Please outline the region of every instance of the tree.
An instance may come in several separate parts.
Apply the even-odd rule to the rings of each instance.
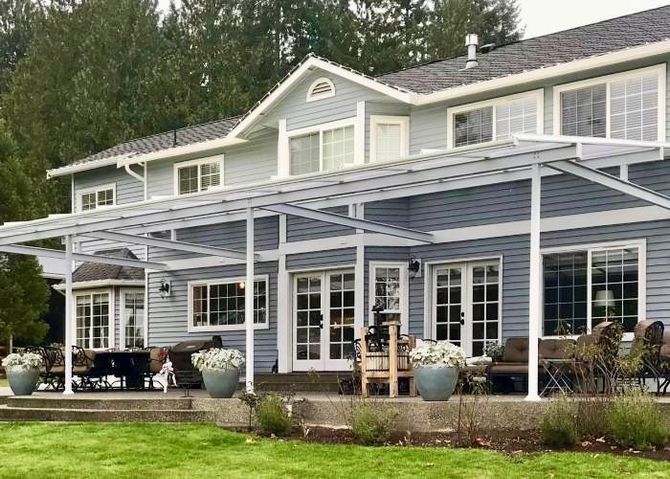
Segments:
[[[34,257],[0,254],[0,340],[7,341],[14,336],[18,336],[29,341],[39,342],[49,329],[42,318],[48,307],[49,288],[41,274],[41,267]],[[0,182],[3,186],[0,190],[0,223],[11,220],[27,219],[39,214],[44,207],[34,189],[30,171],[25,170],[16,155],[16,147],[7,133],[4,125],[0,120]]]
[[[0,96],[7,91],[10,79],[18,63],[25,54],[32,38],[35,25],[39,20],[43,11],[39,3],[32,0],[0,0]]]
[[[463,54],[466,49],[464,42],[467,33],[478,33],[480,45],[494,43],[499,46],[518,40],[523,33],[519,26],[519,8],[516,0],[436,0],[426,28],[426,59],[437,59],[454,57]]]

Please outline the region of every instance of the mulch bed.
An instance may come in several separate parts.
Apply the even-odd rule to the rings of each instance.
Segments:
[[[606,438],[601,438],[591,441],[583,441],[574,448],[564,449],[550,449],[542,444],[540,431],[489,431],[481,433],[470,447],[492,450],[512,455],[553,451],[568,451],[598,454],[612,454],[621,456],[638,457],[666,461],[670,461],[670,446],[659,450],[643,451],[637,451],[618,446],[612,441]],[[457,433],[424,433],[396,434],[388,444],[405,447],[448,447],[452,448],[468,446],[459,446],[459,439]],[[349,430],[340,428],[334,429],[323,427],[310,427],[303,431],[297,430],[290,438],[312,443],[341,444],[350,444],[355,443]]]

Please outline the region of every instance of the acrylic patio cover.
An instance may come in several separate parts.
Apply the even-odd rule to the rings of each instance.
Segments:
[[[538,400],[538,342],[541,326],[541,265],[540,244],[541,222],[541,175],[561,173],[577,176],[670,210],[670,197],[598,170],[603,167],[662,160],[669,145],[664,143],[537,135],[518,135],[513,139],[486,147],[455,152],[438,151],[397,161],[287,179],[280,179],[239,187],[222,187],[187,196],[152,200],[77,213],[58,215],[31,221],[8,223],[0,227],[0,252],[30,255],[64,260],[66,265],[66,339],[66,349],[71,349],[73,338],[72,272],[76,262],[91,262],[144,268],[153,272],[177,268],[168,261],[162,263],[73,253],[73,238],[100,239],[185,251],[246,263],[246,282],[253,285],[255,261],[263,259],[263,252],[254,252],[254,210],[265,210],[273,213],[299,216],[385,235],[400,237],[418,244],[435,242],[434,234],[322,211],[329,207],[363,203],[470,187],[485,183],[501,183],[531,178],[531,216],[527,226],[530,237],[529,309],[529,399]],[[224,222],[244,218],[247,224],[246,250],[242,251],[149,237],[148,233]],[[246,380],[248,389],[253,391],[254,371],[254,322],[246,321]],[[65,252],[33,247],[22,244],[54,237],[64,238]],[[245,318],[253,317],[253,288],[245,288]],[[71,355],[66,354],[66,394],[71,394]]]

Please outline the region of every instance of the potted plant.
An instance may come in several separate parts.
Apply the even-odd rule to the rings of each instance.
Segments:
[[[504,345],[496,341],[491,341],[486,344],[484,351],[485,355],[489,357],[494,361],[499,361],[502,359],[504,352]]]
[[[210,396],[214,398],[228,398],[232,397],[239,383],[240,369],[245,362],[244,357],[240,351],[235,349],[212,348],[212,349],[201,351],[191,355],[191,360],[193,364],[202,374],[204,385]]]
[[[39,378],[40,368],[43,363],[41,356],[34,353],[27,352],[25,353],[14,353],[10,354],[2,360],[2,365],[5,369],[9,385],[15,395],[31,395],[35,390]]]
[[[412,363],[417,388],[422,398],[427,401],[448,400],[454,392],[458,380],[460,369],[464,367],[466,356],[463,349],[447,341],[442,341],[435,343],[426,343],[410,351],[410,359]]]

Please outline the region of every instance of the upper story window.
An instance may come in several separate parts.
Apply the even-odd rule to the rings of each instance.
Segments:
[[[312,83],[308,89],[306,101],[309,102],[332,97],[335,96],[335,87],[333,83],[330,79],[326,78],[319,78]]]
[[[80,190],[78,193],[78,211],[87,211],[96,209],[100,207],[115,205],[116,200],[116,188],[115,184],[111,184]]]
[[[535,91],[457,107],[449,110],[448,143],[453,148],[504,140],[511,138],[513,134],[524,133],[541,134],[542,128],[543,95],[541,90]]]
[[[554,121],[555,133],[570,136],[580,136],[649,141],[658,141],[664,138],[664,94],[665,65],[661,65],[625,73],[612,75],[560,86],[555,89],[554,104],[557,105]]]
[[[382,116],[372,115],[370,121],[370,162],[393,161],[409,155],[409,118],[404,116]]]
[[[304,132],[289,132],[289,167],[290,175],[298,175],[324,171],[337,170],[355,164],[355,133],[352,119],[344,122],[335,122],[321,127],[315,130]]]
[[[223,157],[215,157],[179,163],[175,164],[175,194],[180,195],[195,193],[209,190],[222,184],[223,162]]]
[[[229,278],[231,279],[189,283],[189,330],[194,331],[200,330],[204,331],[245,329],[245,278]],[[254,282],[254,316],[253,320],[255,328],[268,328],[268,276],[256,278]]]

